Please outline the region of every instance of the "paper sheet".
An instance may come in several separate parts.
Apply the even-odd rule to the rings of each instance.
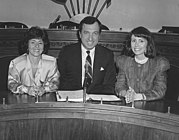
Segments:
[[[66,101],[66,100],[68,97],[68,101],[81,102],[83,101],[83,90],[75,90],[71,91],[57,91],[57,101]]]
[[[94,94],[90,94],[88,95],[90,99],[91,98],[93,100],[97,100],[102,101],[100,100],[105,101],[120,101],[121,99],[114,95],[108,95]]]
[[[71,91],[57,91],[57,101],[66,101],[68,97],[68,101],[79,102],[83,102],[83,90],[75,90]],[[121,99],[114,95],[109,95],[93,94],[87,94],[86,96],[86,100],[92,99],[93,100],[102,101],[100,100],[105,101],[120,101]]]

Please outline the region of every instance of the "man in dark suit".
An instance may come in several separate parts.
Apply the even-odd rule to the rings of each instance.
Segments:
[[[115,68],[113,52],[106,48],[98,44],[98,43],[100,36],[101,30],[101,26],[102,26],[100,22],[97,18],[90,16],[88,16],[83,19],[80,23],[79,28],[79,34],[80,42],[78,43],[63,47],[59,55],[58,62],[58,66],[60,73],[60,84],[59,89],[62,90],[76,90],[81,89],[85,86],[84,81],[85,81],[86,63],[86,58],[88,55],[86,52],[88,51],[91,59],[92,75],[91,83],[87,89],[87,93],[100,94],[115,94],[114,90],[116,79],[116,72]]]

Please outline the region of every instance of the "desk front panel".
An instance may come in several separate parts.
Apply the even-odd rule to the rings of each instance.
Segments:
[[[0,105],[0,137],[4,139],[1,140],[19,139],[36,140],[52,140],[56,139],[69,140],[92,140],[90,139],[117,140],[119,139],[124,140],[132,139],[135,140],[155,140],[153,139],[162,140],[179,140],[179,115],[172,113],[172,107],[171,108],[171,113],[168,113],[167,106],[172,104],[168,102],[157,101],[159,102],[135,102],[135,108],[132,108],[130,104],[124,104],[122,101],[118,102],[105,102],[102,104],[97,101],[91,101],[86,103],[60,102],[56,102],[53,98],[49,98],[50,96],[43,97],[44,101],[42,99],[39,103],[35,103],[35,100],[28,100],[32,103],[25,102],[27,103],[20,102],[23,100],[17,100],[11,98],[21,98],[24,99],[23,95],[17,96],[8,93],[6,93],[10,95],[11,100],[6,100],[6,104]],[[179,103],[177,101],[174,106],[177,107]]]

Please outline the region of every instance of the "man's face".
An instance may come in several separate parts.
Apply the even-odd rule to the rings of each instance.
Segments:
[[[99,26],[97,22],[96,22],[92,24],[83,24],[81,32],[79,33],[81,40],[82,43],[84,47],[88,50],[90,50],[94,48],[97,44],[99,40],[100,35]]]

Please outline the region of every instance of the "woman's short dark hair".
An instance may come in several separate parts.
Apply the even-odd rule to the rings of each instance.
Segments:
[[[50,46],[50,45],[47,32],[46,33],[45,29],[43,29],[37,26],[34,26],[30,28],[25,34],[23,40],[21,40],[19,48],[19,52],[20,54],[29,53],[28,50],[28,44],[29,40],[34,39],[42,39],[42,40],[44,44],[44,51],[42,53],[46,54],[47,53]]]
[[[79,25],[79,32],[81,32],[84,24],[95,24],[93,23],[97,22],[99,26],[99,31],[101,34],[102,26],[102,25],[100,21],[95,17],[91,16],[88,16],[83,19],[81,21]]]
[[[131,39],[132,35],[136,36],[137,37],[141,37],[146,39],[147,41],[147,45],[146,52],[144,53],[146,57],[150,58],[154,58],[156,55],[156,50],[154,40],[152,34],[149,30],[144,27],[140,26],[141,27],[138,27],[134,29],[130,32],[127,40],[126,45],[123,51],[123,55],[124,54],[128,56],[134,57],[135,55],[132,50],[131,45]]]

